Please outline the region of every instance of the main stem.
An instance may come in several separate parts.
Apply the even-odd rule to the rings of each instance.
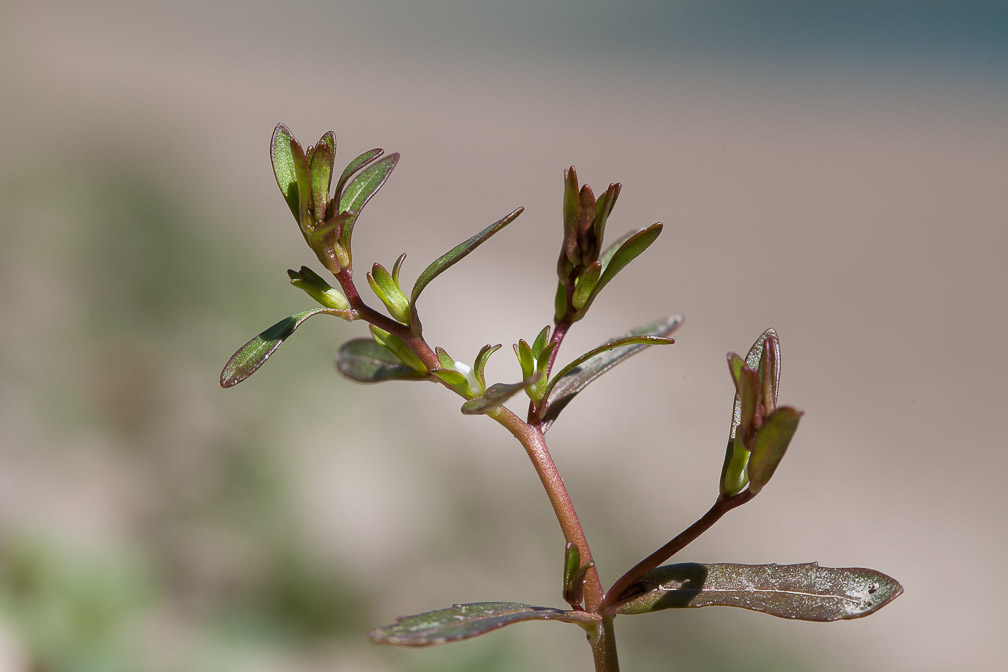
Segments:
[[[593,563],[591,551],[571,499],[560,474],[548,450],[543,433],[539,428],[525,422],[507,408],[502,406],[490,414],[495,420],[509,430],[523,445],[539,476],[564,535],[566,541],[576,545],[580,553],[582,564]],[[597,613],[603,597],[603,592],[597,570],[592,566],[585,576],[584,594],[586,612]]]

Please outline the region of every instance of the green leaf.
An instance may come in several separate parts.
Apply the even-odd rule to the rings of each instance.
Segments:
[[[404,324],[408,324],[410,317],[410,313],[408,301],[399,288],[397,280],[399,266],[403,257],[401,256],[394,267],[394,275],[390,274],[382,265],[375,263],[371,272],[366,275],[367,279],[375,294],[383,303],[393,318]]]
[[[426,367],[420,359],[401,338],[386,331],[372,324],[369,328],[373,338],[376,342],[385,348],[403,363],[412,368],[419,373],[426,375],[427,371]]]
[[[346,377],[357,382],[370,383],[391,380],[423,380],[425,375],[404,364],[394,355],[385,348],[368,337],[345,342],[338,351],[336,361],[337,370]]]
[[[352,231],[357,218],[366,204],[383,185],[399,160],[399,153],[393,153],[369,165],[353,178],[348,183],[339,198],[339,212],[351,212],[355,215],[344,224],[341,239],[342,246],[347,250],[351,249],[351,241]]]
[[[565,553],[563,583],[563,599],[573,607],[579,607],[583,600],[584,577],[589,569],[593,567],[594,563],[581,564],[579,548],[574,544],[568,541],[565,548]]]
[[[563,205],[564,236],[563,247],[563,253],[572,265],[580,264],[580,256],[578,248],[578,238],[577,231],[581,216],[580,199],[576,169],[572,165],[565,173],[565,183]]]
[[[356,315],[356,311],[349,311],[324,308],[317,308],[297,313],[281,320],[254,337],[238,350],[229,360],[223,369],[220,378],[220,385],[225,388],[233,386],[245,380],[263,365],[266,361],[304,321],[318,314],[335,315],[351,321]]]
[[[684,563],[660,567],[647,574],[637,585],[638,593],[610,609],[612,614],[638,614],[673,608],[716,606],[733,606],[765,613],[783,618],[812,621],[831,621],[864,617],[883,607],[902,593],[902,586],[891,577],[871,569],[821,567],[816,563],[788,565],[760,565]]]
[[[298,188],[291,148],[293,137],[288,127],[281,123],[276,126],[270,144],[270,153],[275,177],[280,190],[294,217],[300,222]]]
[[[524,382],[510,384],[500,383],[492,385],[480,396],[467,401],[462,405],[461,412],[466,415],[475,415],[487,413],[499,407],[510,398],[525,388],[528,383]]]
[[[793,436],[803,413],[790,407],[783,406],[778,408],[767,417],[757,433],[752,448],[752,452],[747,469],[750,481],[749,488],[756,495],[770,479],[784,455]]]
[[[744,448],[739,437],[729,438],[724,462],[720,480],[720,493],[724,496],[734,496],[743,491],[749,483],[748,464],[751,452]]]
[[[518,343],[513,346],[514,350],[522,371],[522,376],[527,379],[535,373],[535,359],[531,348],[524,339],[520,339]]]
[[[501,344],[492,345],[486,344],[479,352],[475,361],[473,371],[475,377],[479,384],[481,389],[485,390],[486,386],[485,377],[485,367],[490,356],[502,347]]]
[[[606,285],[614,278],[616,274],[647,249],[659,236],[663,227],[662,223],[658,222],[644,229],[627,235],[622,238],[605,250],[599,259],[602,265],[601,274],[592,291],[591,295],[579,312],[583,314]]]
[[[604,238],[604,233],[607,220],[613,209],[620,193],[621,189],[621,184],[617,183],[609,184],[607,191],[600,196],[596,204],[596,214],[594,224],[596,235],[596,239],[601,243]]]
[[[324,307],[340,310],[350,310],[350,305],[344,294],[330,285],[310,268],[302,266],[299,272],[291,269],[287,271],[291,284],[305,292]]]
[[[581,566],[580,557],[580,552],[577,546],[571,542],[567,542],[565,546],[565,551],[563,577],[563,582],[565,595],[575,574]]]
[[[293,161],[295,177],[297,182],[298,204],[298,219],[300,228],[304,234],[308,235],[314,223],[311,219],[310,214],[312,199],[311,182],[311,175],[306,155],[298,141],[292,138],[290,142],[290,150]]]
[[[463,640],[483,634],[513,623],[536,620],[549,620],[588,625],[592,622],[592,617],[581,612],[506,602],[484,602],[467,604],[456,604],[451,607],[397,619],[395,624],[374,629],[367,636],[376,643],[410,646],[426,646]]]
[[[551,327],[547,324],[536,336],[531,347],[533,356],[538,360],[549,342]]]
[[[576,311],[582,311],[587,304],[598,282],[602,269],[602,265],[600,261],[596,260],[589,265],[581,274],[578,279],[572,297],[572,305]]]
[[[326,209],[333,168],[334,156],[332,147],[327,140],[325,135],[314,148],[309,164],[311,181],[312,209],[315,221],[326,219]],[[331,131],[326,135],[332,135]],[[333,146],[335,141],[333,135]]]
[[[357,157],[346,166],[337,183],[337,186],[334,192],[334,201],[338,207],[345,186],[347,182],[354,173],[375,160],[384,153],[382,148],[374,148],[363,153]]]
[[[624,335],[610,340],[576,359],[565,367],[552,378],[546,391],[547,405],[543,417],[542,430],[546,431],[566,405],[591,382],[629,357],[652,345],[661,345],[675,342],[668,336],[682,324],[683,318],[679,315],[673,315],[659,321],[636,328]]]
[[[476,249],[480,245],[515,219],[523,212],[524,208],[520,207],[444,254],[429,265],[418,277],[411,293],[410,303],[415,314],[417,300],[423,290],[432,280]]]

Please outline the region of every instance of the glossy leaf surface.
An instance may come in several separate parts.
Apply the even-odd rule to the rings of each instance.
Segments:
[[[451,607],[397,619],[395,624],[374,629],[367,635],[373,642],[406,646],[427,646],[463,640],[480,635],[513,623],[536,620],[551,620],[577,623],[591,620],[584,613],[510,602],[483,602],[467,604],[458,604]]]
[[[660,222],[623,237],[603,252],[599,259],[603,270],[581,312],[587,309],[605,286],[624,268],[651,245],[661,233],[663,226]]]
[[[256,336],[239,349],[229,360],[222,371],[220,378],[221,386],[227,388],[242,382],[262,366],[266,361],[301,324],[309,318],[319,314],[327,314],[336,315],[345,319],[353,319],[356,315],[356,311],[347,311],[324,308],[317,308],[289,316],[273,325]]]
[[[348,164],[342,173],[337,183],[337,187],[334,193],[334,199],[339,201],[346,183],[356,171],[375,160],[382,155],[384,150],[380,148],[376,148],[367,151],[361,154]]]
[[[449,268],[460,261],[492,236],[514,220],[523,212],[523,208],[519,207],[515,210],[465,241],[456,246],[434,261],[420,274],[415,283],[411,293],[410,303],[413,307],[414,313],[417,299],[425,287],[435,278]]]
[[[371,383],[392,380],[419,380],[425,378],[425,375],[404,364],[393,354],[384,347],[369,338],[353,339],[342,345],[338,352],[336,362],[337,370],[346,377],[357,382]]]
[[[679,315],[673,315],[657,322],[639,327],[618,338],[612,339],[575,360],[563,369],[551,380],[547,396],[548,404],[543,419],[542,429],[546,431],[566,405],[591,382],[629,357],[652,345],[672,342],[667,337],[682,324],[683,318]]]
[[[394,153],[380,159],[369,165],[349,181],[339,198],[339,212],[351,212],[355,215],[344,224],[340,241],[344,249],[350,250],[352,231],[358,216],[366,204],[383,185],[399,160],[399,153]]]
[[[279,124],[275,127],[270,146],[270,153],[275,177],[279,188],[288,206],[295,218],[299,219],[299,206],[297,180],[291,148],[292,135],[289,129],[283,124]]]
[[[672,608],[716,606],[733,606],[760,612],[783,618],[812,621],[831,621],[863,617],[883,607],[902,593],[902,586],[891,577],[871,569],[822,567],[815,563],[788,565],[760,565],[684,563],[660,567],[646,575],[639,583],[641,592],[611,609],[613,614],[638,614]]]

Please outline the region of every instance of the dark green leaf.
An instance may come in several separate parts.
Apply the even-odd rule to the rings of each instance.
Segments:
[[[276,126],[270,144],[271,159],[276,180],[281,192],[293,215],[300,223],[299,212],[299,201],[297,180],[291,148],[292,135],[289,129],[282,123]]]
[[[368,383],[390,380],[419,380],[425,378],[425,375],[404,364],[394,355],[385,348],[371,339],[363,338],[352,340],[342,345],[337,354],[336,365],[339,372],[346,377],[354,381]]]
[[[599,280],[602,269],[602,263],[597,260],[588,265],[579,277],[572,296],[572,304],[575,310],[580,311],[587,305]]]
[[[309,165],[311,182],[312,206],[315,220],[324,220],[326,207],[328,202],[328,195],[331,184],[334,156],[331,149],[324,136],[315,147]]]
[[[902,593],[902,586],[891,577],[871,569],[821,567],[816,563],[789,565],[759,565],[686,563],[660,567],[646,575],[637,586],[639,593],[610,609],[613,614],[638,614],[673,608],[716,606],[733,606],[761,612],[784,618],[813,621],[831,621],[863,617],[881,608]]]
[[[601,291],[615,276],[619,272],[651,245],[661,233],[663,227],[662,223],[658,222],[644,229],[625,236],[605,250],[599,259],[602,265],[601,274],[589,298],[580,312],[584,313]]]
[[[336,189],[334,192],[334,199],[338,206],[345,186],[347,182],[354,173],[375,160],[384,153],[382,148],[376,148],[367,151],[358,156],[346,166],[337,183]]]
[[[803,412],[782,405],[769,415],[758,430],[752,448],[752,453],[749,460],[748,471],[750,483],[749,488],[756,495],[770,479],[784,455],[798,425]]]
[[[475,415],[487,413],[500,406],[511,397],[522,390],[528,383],[524,382],[511,384],[499,383],[492,385],[480,396],[465,402],[461,409],[462,413],[468,415]]]
[[[550,381],[546,396],[548,401],[543,418],[542,428],[545,432],[560,413],[572,399],[590,383],[629,357],[652,345],[666,344],[673,342],[668,336],[682,324],[682,316],[674,315],[657,322],[639,327],[618,338],[613,339],[581,356],[565,367]]]
[[[480,245],[519,216],[524,210],[520,207],[462,243],[453,248],[430,264],[419,276],[415,283],[411,293],[410,303],[415,313],[416,302],[422,291],[432,280],[473,251]]]
[[[615,183],[609,185],[607,191],[598,198],[596,206],[596,213],[594,225],[596,233],[596,238],[600,244],[604,237],[605,228],[607,220],[613,209],[620,193],[621,189],[621,184]]]
[[[339,203],[340,212],[352,212],[355,216],[344,224],[341,239],[341,243],[344,248],[350,250],[352,231],[357,218],[365,205],[383,185],[399,159],[399,153],[393,153],[369,165],[349,181],[341,195]]]
[[[293,161],[295,177],[297,182],[298,204],[298,221],[303,232],[307,234],[313,224],[310,217],[310,212],[312,200],[311,181],[311,175],[307,159],[303,149],[296,139],[291,138],[290,149]]]
[[[225,388],[233,386],[243,381],[255,372],[305,320],[315,315],[322,314],[336,315],[345,319],[353,319],[356,315],[356,311],[347,311],[324,308],[316,308],[289,316],[268,328],[242,346],[229,360],[222,371],[220,378],[220,385]]]
[[[593,619],[583,612],[571,611],[506,602],[484,602],[482,603],[460,604],[447,608],[398,619],[395,624],[374,629],[368,635],[371,640],[377,643],[411,646],[429,646],[468,639],[516,622],[538,620],[550,620],[582,624],[589,624]]]
[[[368,327],[374,340],[395,356],[403,363],[412,368],[419,373],[426,375],[427,368],[406,342],[402,339],[372,324]]]

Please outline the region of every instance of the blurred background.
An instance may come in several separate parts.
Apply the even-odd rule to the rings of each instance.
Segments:
[[[807,411],[790,452],[767,491],[683,552],[682,561],[802,562],[878,568],[902,581],[906,594],[870,619],[827,625],[789,622],[738,610],[673,611],[618,620],[619,645],[626,670],[995,670],[1003,658],[1005,525],[1004,360],[995,350],[1007,328],[1008,6],[1004,2],[569,1],[173,2],[8,2],[0,3],[0,224],[0,672],[295,670],[570,670],[591,665],[580,629],[554,625],[520,625],[464,643],[417,651],[373,646],[364,633],[401,615],[481,599],[560,605],[561,534],[522,448],[492,422],[458,414],[458,398],[423,384],[353,386],[333,372],[333,352],[364,327],[321,318],[306,325],[250,382],[223,392],[216,382],[226,358],[253,334],[312,301],[288,285],[284,270],[314,263],[275,186],[266,150],[274,124],[283,120],[306,145],[335,129],[339,167],[370,146],[403,153],[398,168],[354,231],[357,272],[406,252],[405,285],[432,259],[520,204],[526,214],[427,290],[421,308],[429,339],[469,362],[484,343],[504,343],[487,370],[494,381],[516,378],[510,343],[532,337],[551,319],[564,168],[572,164],[597,193],[613,180],[624,184],[609,236],[661,220],[663,237],[607,289],[564,346],[567,359],[632,326],[677,311],[687,315],[675,346],[638,355],[580,396],[549,433],[606,582],[701,515],[714,499],[733,392],[723,357],[774,325],[783,343],[782,401]]]

